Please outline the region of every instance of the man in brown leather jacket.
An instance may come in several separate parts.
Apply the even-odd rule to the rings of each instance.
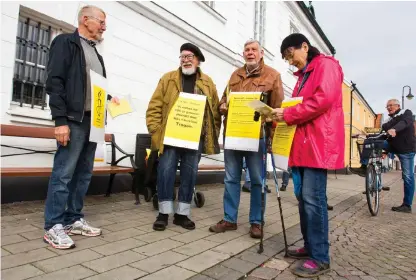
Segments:
[[[249,235],[253,238],[261,238],[260,230],[261,218],[262,181],[263,151],[264,148],[263,133],[260,133],[259,146],[258,152],[231,150],[224,150],[225,170],[224,213],[224,218],[218,223],[210,227],[210,232],[223,232],[237,229],[237,221],[241,190],[240,185],[244,156],[247,166],[250,171],[251,183],[251,189],[250,212],[249,219],[251,226]],[[268,92],[268,105],[273,108],[279,108],[284,97],[280,73],[265,64],[263,58],[264,52],[259,42],[255,40],[250,40],[245,43],[243,54],[246,64],[242,67],[233,72],[229,81],[229,92]],[[220,113],[225,116],[224,121],[224,135],[225,135],[227,116],[227,89],[224,93],[220,102]]]

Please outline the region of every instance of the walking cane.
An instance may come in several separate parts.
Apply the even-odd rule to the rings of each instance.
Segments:
[[[278,188],[278,184],[276,170],[275,162],[273,154],[271,156],[272,160],[273,176],[274,178],[277,195],[278,204],[279,204],[280,215],[282,226],[284,240],[285,250],[285,257],[288,257],[288,247],[286,233],[284,221],[282,208],[281,201],[280,192]]]

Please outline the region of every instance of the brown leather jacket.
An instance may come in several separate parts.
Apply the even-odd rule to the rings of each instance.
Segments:
[[[267,66],[261,58],[259,68],[255,72],[251,73],[247,76],[246,67],[245,65],[233,72],[229,81],[229,92],[267,92],[269,97],[268,105],[273,108],[280,108],[284,97],[282,82],[280,73],[271,67]],[[224,92],[219,104],[221,106],[222,104],[227,102],[226,89]],[[227,114],[225,114],[223,123],[224,127],[224,137],[225,137],[227,117]],[[263,136],[261,130],[260,137]]]

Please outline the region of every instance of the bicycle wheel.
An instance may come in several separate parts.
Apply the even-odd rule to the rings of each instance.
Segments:
[[[377,176],[378,176],[373,165],[371,164],[367,167],[366,178],[366,194],[367,202],[369,209],[370,212],[372,216],[376,216],[378,214],[379,208],[379,196],[378,183]]]

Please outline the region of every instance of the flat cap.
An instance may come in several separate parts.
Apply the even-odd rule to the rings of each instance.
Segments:
[[[191,52],[200,60],[198,61],[204,62],[205,60],[205,58],[200,49],[195,45],[191,43],[184,43],[180,48],[180,52],[183,52],[181,51],[186,50]]]

